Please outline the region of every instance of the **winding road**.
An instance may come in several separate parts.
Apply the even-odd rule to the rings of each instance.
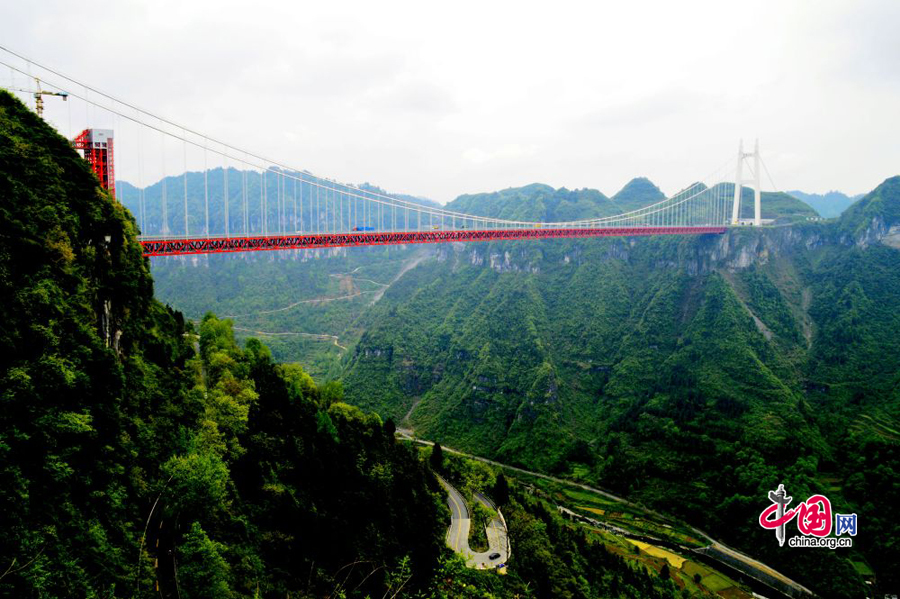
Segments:
[[[488,550],[484,552],[476,552],[471,550],[468,540],[471,524],[471,519],[467,504],[462,494],[441,477],[437,476],[439,481],[446,491],[448,496],[448,502],[451,512],[451,524],[447,533],[447,544],[455,552],[463,556],[468,567],[482,569],[493,568],[505,563],[509,555],[509,545],[506,526],[494,505],[484,495],[476,494],[475,499],[497,514],[486,528],[486,533],[489,546]],[[500,556],[492,560],[489,556],[496,553]]]
[[[768,579],[773,579],[777,586],[787,595],[800,597],[813,595],[812,591],[764,563],[732,548],[717,540],[698,528],[688,525],[696,534],[708,541],[709,545],[701,550],[717,561],[734,568],[773,588]],[[592,492],[659,517],[664,517],[654,510],[641,506],[598,488],[509,465],[485,458],[456,450],[446,446],[442,446],[443,451],[486,463],[501,468]],[[433,442],[417,437],[412,429],[398,428],[396,432],[401,438],[424,445],[432,446]],[[509,553],[500,553],[504,561]]]

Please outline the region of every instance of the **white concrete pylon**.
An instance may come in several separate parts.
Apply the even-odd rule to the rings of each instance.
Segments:
[[[743,141],[741,140],[739,146],[736,170],[734,195],[731,224],[737,226],[740,222],[740,207],[742,195],[742,188],[745,183],[749,183],[753,185],[754,193],[754,218],[753,222],[755,226],[761,226],[761,195],[760,172],[760,162],[759,143],[757,138],[752,154],[743,152]],[[752,169],[753,179],[743,179],[743,168],[745,160],[752,157],[754,160]]]
[[[741,200],[742,182],[742,170],[744,157],[743,146],[743,141],[740,139],[736,168],[734,196],[731,225],[737,225],[739,221],[739,216]]]
[[[755,140],[754,155],[754,180],[755,188],[754,192],[755,209],[754,216],[755,226],[761,226],[761,198],[760,175],[760,162],[759,143],[758,138]]]

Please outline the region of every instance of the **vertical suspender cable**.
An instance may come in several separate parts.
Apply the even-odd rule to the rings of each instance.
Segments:
[[[283,233],[283,222],[282,199],[282,192],[281,188],[282,184],[282,177],[280,171],[275,171],[276,185],[276,212],[278,227],[279,234]]]
[[[204,201],[205,221],[206,237],[210,238],[209,215],[209,204],[208,181],[208,157],[207,140],[204,138]]]
[[[269,235],[269,167],[267,166],[263,171],[262,177],[263,195],[263,235]]]
[[[140,121],[140,113],[136,110],[137,132],[138,156],[138,184],[140,189],[139,200],[139,213],[141,234],[146,234],[145,219],[144,194],[143,171],[142,146],[142,133],[143,127]],[[71,111],[71,102],[70,109]]]
[[[223,154],[223,187],[224,209],[224,225],[225,235],[229,237],[230,231],[229,204],[230,199],[229,194],[228,167],[227,158],[228,156]]]
[[[248,229],[249,223],[248,217],[247,186],[247,165],[246,162],[241,166],[241,177],[242,199],[241,205],[242,215],[242,230],[245,237],[249,233]]]
[[[162,188],[161,192],[162,204],[163,236],[167,237],[169,233],[167,215],[167,185],[166,176],[165,153],[165,135],[161,134],[161,146],[162,168]]]
[[[188,209],[187,186],[187,151],[186,132],[182,128],[183,146],[183,166],[184,170],[183,177],[184,207],[184,236],[188,238],[189,234]]]

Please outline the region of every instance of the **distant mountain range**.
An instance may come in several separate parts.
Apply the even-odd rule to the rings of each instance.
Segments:
[[[544,184],[536,183],[518,188],[510,188],[495,192],[463,195],[447,204],[448,209],[475,215],[517,220],[549,222],[601,217],[620,214],[648,206],[665,199],[666,195],[647,178],[639,177],[632,180],[611,198],[596,190],[587,188],[571,190],[564,187],[557,189]],[[782,192],[762,192],[762,217],[768,219],[778,219],[783,222],[804,220],[817,216],[817,212],[801,200]],[[751,218],[753,211],[752,190],[745,187],[742,191],[741,218]]]
[[[825,218],[836,218],[853,203],[862,198],[865,194],[858,194],[850,196],[838,191],[830,191],[824,194],[811,194],[796,190],[785,192],[813,207],[819,215]]]

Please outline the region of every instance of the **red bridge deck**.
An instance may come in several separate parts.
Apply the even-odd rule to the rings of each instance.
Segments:
[[[301,249],[423,243],[470,242],[481,241],[633,236],[704,234],[721,234],[727,231],[725,227],[710,226],[690,227],[641,227],[523,229],[487,230],[442,230],[399,232],[360,232],[237,237],[146,239],[140,240],[146,256],[158,256],[232,252]]]

